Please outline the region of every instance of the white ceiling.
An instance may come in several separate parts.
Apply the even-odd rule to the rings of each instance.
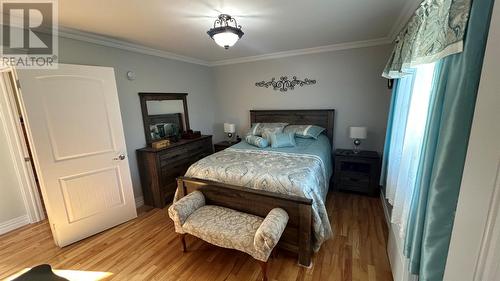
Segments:
[[[208,63],[286,51],[362,41],[388,41],[407,19],[422,0],[245,0],[226,1],[222,0],[203,0],[199,1],[183,0],[63,0],[59,2],[59,25],[63,28],[96,34],[162,51],[176,54]],[[219,13],[227,13],[235,17],[245,34],[237,44],[228,50],[218,47],[206,33]]]

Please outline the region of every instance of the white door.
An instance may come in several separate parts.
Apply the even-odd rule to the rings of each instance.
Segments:
[[[113,68],[89,66],[59,64],[59,70],[18,70],[18,77],[21,85],[20,96],[31,145],[43,196],[55,242],[62,247],[127,221],[136,217],[136,212],[128,161],[126,157],[126,149]]]

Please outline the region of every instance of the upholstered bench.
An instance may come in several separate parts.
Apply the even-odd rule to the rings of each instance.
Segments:
[[[287,212],[280,208],[272,209],[265,218],[223,207],[212,205],[206,205],[204,195],[199,191],[194,191],[171,205],[168,210],[169,216],[173,220],[176,232],[179,233],[184,252],[186,248],[184,237],[186,233],[197,237],[207,242],[221,247],[239,250],[250,255],[258,261],[262,268],[263,280],[267,280],[267,261],[271,253],[278,242],[287,224],[289,218]]]

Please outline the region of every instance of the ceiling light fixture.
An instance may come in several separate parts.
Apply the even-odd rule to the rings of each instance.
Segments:
[[[220,14],[214,23],[214,27],[210,29],[207,33],[218,45],[227,49],[235,44],[244,34],[242,30],[241,31],[241,26],[239,26],[234,18],[227,14]],[[234,23],[234,26],[229,25]]]

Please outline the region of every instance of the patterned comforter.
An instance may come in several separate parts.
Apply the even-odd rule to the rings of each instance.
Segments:
[[[247,144],[240,144],[211,155],[193,164],[184,176],[208,180],[290,195],[294,195],[313,199],[313,210],[314,250],[317,251],[325,240],[331,237],[332,232],[325,205],[325,201],[331,174],[331,166],[330,151],[326,152],[327,158],[311,152],[311,142],[318,142],[313,140],[299,140],[297,150],[283,149],[279,151],[275,149],[258,149],[251,147]]]

